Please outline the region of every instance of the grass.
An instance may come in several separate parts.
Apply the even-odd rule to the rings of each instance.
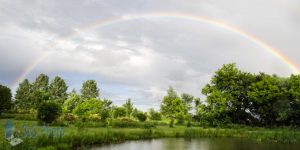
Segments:
[[[263,142],[295,143],[300,142],[300,130],[293,129],[287,128],[269,129],[263,128],[255,128],[247,127],[222,129],[220,128],[210,128],[194,127],[188,128],[184,126],[176,126],[173,128],[166,126],[157,126],[153,128],[130,128],[94,127],[77,127],[73,125],[65,127],[63,138],[54,138],[42,136],[35,139],[27,140],[13,149],[60,149],[83,148],[81,147],[100,145],[114,143],[120,143],[129,140],[134,140],[149,139],[171,137],[193,138],[206,137],[230,137],[247,138],[252,139]],[[12,149],[5,139],[3,129],[0,132],[0,149]],[[32,121],[28,121],[14,120],[17,129],[21,127],[23,123],[31,126],[38,122]],[[6,121],[3,118],[0,122],[0,126],[3,127]],[[37,129],[39,133],[43,127],[39,126],[38,125]]]

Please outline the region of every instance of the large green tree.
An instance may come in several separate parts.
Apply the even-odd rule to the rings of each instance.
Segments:
[[[168,95],[164,96],[162,103],[160,107],[161,111],[162,114],[168,118],[171,119],[170,125],[172,128],[175,119],[181,117],[187,113],[187,108],[184,102],[177,94],[175,90],[171,87],[169,87],[168,91],[167,89],[167,94]]]
[[[32,89],[31,98],[30,98],[32,102],[31,104],[33,108],[37,109],[41,103],[48,101],[50,97],[49,90],[49,78],[48,76],[44,74],[40,74],[32,84]]]
[[[49,89],[50,99],[55,101],[59,103],[59,104],[63,104],[64,102],[67,98],[67,91],[68,87],[65,82],[61,77],[57,76],[52,80],[52,81],[49,87]]]
[[[251,99],[252,105],[253,103],[253,109],[250,111],[253,113],[259,118],[260,122],[264,125],[272,125],[276,124],[280,122],[285,122],[288,117],[289,117],[291,108],[288,97],[287,98],[288,93],[287,93],[285,84],[285,80],[280,78],[276,76],[272,76],[264,74],[265,73],[260,73],[256,78],[256,82],[255,82],[249,87],[249,91],[248,94]]]
[[[8,110],[12,107],[12,97],[11,90],[7,87],[3,85],[0,85],[0,115],[4,112]]]
[[[36,79],[32,86],[33,86],[33,90],[35,91],[39,90],[40,91],[48,92],[49,84],[49,77],[45,74],[40,74]]]
[[[101,114],[103,103],[100,99],[94,98],[90,98],[92,99],[87,99],[83,102],[78,104],[73,110],[73,113],[78,114],[76,115],[81,115],[86,116],[96,114],[101,115]]]
[[[289,98],[291,99],[290,103],[292,111],[289,118],[288,119],[289,123],[290,123],[294,125],[300,125],[300,75],[291,75],[289,79],[288,80],[288,89],[287,89],[289,94]]]
[[[82,84],[81,92],[82,96],[82,97],[84,100],[87,99],[95,98],[99,97],[99,87],[98,89],[97,84],[95,80],[88,80],[86,81]]]
[[[25,79],[24,81],[20,83],[18,88],[17,88],[15,96],[16,104],[17,109],[26,110],[28,111],[31,107],[32,106],[31,95],[32,90],[31,89],[31,85],[28,79]]]
[[[248,96],[249,86],[255,81],[255,76],[249,73],[240,71],[235,64],[227,64],[222,66],[222,68],[218,69],[215,73],[211,80],[211,83],[206,85],[202,90],[202,93],[207,97],[206,101],[208,105],[209,109],[208,110],[213,112],[212,114],[227,120],[227,121],[235,123],[247,123],[252,122],[253,116],[249,113],[249,109],[251,104],[249,100],[249,94]]]

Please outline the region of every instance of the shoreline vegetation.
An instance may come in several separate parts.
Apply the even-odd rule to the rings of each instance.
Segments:
[[[274,142],[288,144],[300,143],[300,75],[292,75],[288,77],[283,77],[261,73],[255,74],[239,70],[234,63],[224,65],[216,71],[208,84],[204,86],[201,92],[205,97],[205,101],[188,93],[178,94],[171,85],[161,100],[160,109],[151,108],[147,111],[141,110],[134,106],[133,102],[130,97],[121,105],[114,105],[112,100],[105,98],[100,98],[100,88],[95,80],[84,81],[79,93],[74,89],[69,93],[67,83],[58,75],[51,80],[46,74],[40,74],[33,82],[26,79],[20,83],[13,98],[10,88],[0,84],[0,125],[6,131],[0,130],[0,150],[5,149],[44,149],[48,150],[75,149],[81,149],[91,146],[123,142],[129,140],[136,140],[162,138],[182,138],[191,139],[205,137],[222,137],[245,138],[261,142]],[[24,141],[13,148],[8,141],[12,142],[19,137]],[[64,136],[53,136],[57,129],[62,132]],[[49,129],[50,134],[40,134],[45,129]],[[8,124],[7,119],[12,119]]]
[[[153,125],[150,127],[145,126],[140,128],[136,127],[131,128],[127,127],[123,128],[103,127],[88,127],[71,125],[65,128],[65,134],[60,138],[41,136],[37,136],[37,138],[24,139],[24,142],[14,147],[10,146],[8,142],[3,138],[1,139],[0,150],[13,149],[23,149],[21,150],[32,149],[50,150],[61,149],[85,149],[97,146],[120,143],[132,140],[142,140],[164,138],[176,138],[195,139],[204,137],[215,138],[221,137],[236,138],[244,138],[257,141],[258,142],[273,142],[287,144],[292,144],[299,143],[300,139],[300,130],[293,128],[272,128],[274,129],[258,127],[238,126],[237,125],[225,128],[213,128],[209,127],[205,128],[196,126],[188,127],[181,125],[177,125],[171,128],[168,126],[159,126]],[[37,123],[36,121],[28,121],[14,120],[17,129],[23,122],[31,126]],[[3,127],[6,119],[1,119],[0,122]],[[41,130],[42,126],[37,126],[37,131]],[[4,137],[2,130],[0,136]]]

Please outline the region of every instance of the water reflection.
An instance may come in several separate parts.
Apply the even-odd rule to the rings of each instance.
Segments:
[[[256,150],[300,150],[300,144],[287,145],[289,144],[269,143],[260,143],[250,140],[246,139],[230,138],[205,138],[188,140],[181,138],[167,138],[165,139],[148,140],[140,141],[131,141],[120,144],[114,144],[96,148],[93,148],[93,150],[251,150],[255,149]]]

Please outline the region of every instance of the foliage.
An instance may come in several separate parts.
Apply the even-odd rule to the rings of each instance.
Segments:
[[[82,96],[82,98],[83,100],[88,99],[96,98],[99,97],[99,87],[98,89],[97,84],[95,80],[88,80],[86,81],[82,84],[81,92]]]
[[[20,83],[15,95],[16,105],[17,109],[28,110],[30,109],[32,104],[31,97],[30,98],[31,94],[31,85],[28,79],[25,79],[24,81]]]
[[[101,114],[101,111],[103,102],[99,99],[95,98],[90,98],[92,99],[88,99],[81,103],[80,103],[74,108],[73,113],[77,114],[78,115],[82,115],[80,116],[84,115],[86,116],[94,114]]]
[[[8,87],[1,85],[0,86],[0,117],[2,113],[8,110],[12,107],[12,96],[11,91]]]
[[[61,106],[58,104],[54,102],[45,102],[41,104],[38,109],[38,113],[37,115],[38,119],[46,123],[51,123],[59,117],[61,113]]]
[[[126,118],[120,118],[112,120],[112,127],[126,128],[141,127],[141,124],[138,122],[130,118],[124,117]]]
[[[184,101],[187,108],[186,108],[189,112],[192,108],[192,103],[194,100],[194,96],[190,94],[184,93],[181,95],[182,100]]]
[[[113,118],[118,118],[127,116],[126,115],[126,109],[123,107],[114,107],[113,110]]]
[[[106,120],[106,119],[110,118],[112,114],[112,108],[111,104],[112,106],[112,101],[108,99],[105,99],[104,98],[102,107],[101,112],[101,119],[104,123]]]
[[[175,90],[171,87],[170,86],[167,92],[167,94],[163,99],[163,101],[161,105],[161,110],[162,114],[166,116],[167,118],[171,119],[171,122],[169,123],[174,123],[174,119],[179,119],[179,118],[182,114],[186,115],[188,111],[186,105],[184,101],[179,97],[178,96]],[[169,125],[172,126],[174,125]]]
[[[58,103],[63,104],[64,102],[67,98],[67,91],[68,87],[65,82],[61,77],[57,76],[51,81],[49,88],[50,99],[53,100],[57,101]]]
[[[139,121],[143,122],[147,120],[147,115],[146,114],[142,112],[138,112],[136,116],[136,117]]]
[[[160,112],[156,111],[152,108],[149,110],[149,119],[153,120],[158,121],[162,119],[161,114]]]
[[[63,112],[67,112],[68,113],[73,111],[76,106],[82,102],[82,100],[80,96],[81,95],[79,95],[75,93],[71,93],[68,99],[64,102],[63,107]]]
[[[62,120],[72,123],[76,122],[78,120],[78,116],[75,115],[71,113],[65,113],[60,116],[61,120]]]
[[[49,77],[45,74],[40,74],[36,79],[32,86],[33,86],[33,90],[37,91],[36,90],[47,92],[49,88],[48,85],[49,87]]]
[[[211,83],[206,85],[202,90],[202,92],[206,97],[206,105],[198,104],[197,111],[197,117],[204,122],[209,122],[210,125],[217,126],[230,123],[238,124],[255,125],[265,126],[300,125],[300,105],[299,101],[300,89],[300,75],[292,75],[288,78],[283,78],[276,75],[268,75],[264,73],[255,74],[251,74],[247,72],[244,72],[238,69],[235,64],[227,64],[218,70],[217,70],[211,80]]]
[[[127,117],[131,117],[133,110],[133,103],[132,103],[130,98],[125,102],[127,103],[123,104],[123,106],[126,110],[126,115]]]

